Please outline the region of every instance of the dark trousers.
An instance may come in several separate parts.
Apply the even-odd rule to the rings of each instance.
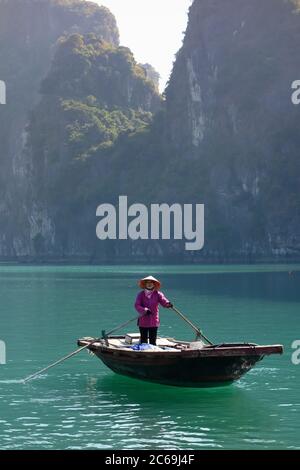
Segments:
[[[156,345],[156,343],[158,328],[145,328],[139,327],[141,336],[140,342],[143,344],[148,343],[148,338],[149,340],[151,345]]]

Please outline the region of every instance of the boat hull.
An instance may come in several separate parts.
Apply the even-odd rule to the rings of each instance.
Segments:
[[[229,385],[240,378],[254,367],[256,363],[262,360],[265,356],[284,353],[282,345],[261,346],[250,344],[227,344],[207,346],[199,349],[192,349],[156,352],[142,351],[133,351],[132,349],[116,348],[101,342],[97,343],[91,343],[88,349],[94,353],[107,367],[117,374],[145,381],[153,382],[171,386],[200,388],[205,387],[213,387]],[[88,345],[87,339],[78,341],[79,346]]]
[[[106,355],[100,352],[95,352],[96,356],[109,368],[114,372],[121,375],[145,381],[153,382],[171,386],[200,388],[205,387],[213,387],[229,385],[239,379],[253,367],[264,356],[224,357],[184,358],[169,359],[168,361],[150,361],[147,363],[139,364],[134,360]]]

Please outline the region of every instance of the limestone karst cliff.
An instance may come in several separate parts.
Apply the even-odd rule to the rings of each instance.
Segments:
[[[300,219],[299,110],[291,101],[291,84],[300,75],[300,61],[297,50],[300,37],[299,1],[267,0],[225,0],[221,1],[195,0],[190,10],[188,26],[182,48],[178,53],[169,85],[166,91],[166,106],[165,131],[172,159],[181,164],[190,188],[183,194],[206,202],[207,213],[206,238],[206,255],[210,257],[250,259],[264,258],[275,259],[277,255],[298,257],[300,252]]]
[[[182,48],[178,51],[164,100],[158,94],[157,73],[149,64],[139,65],[128,48],[119,45],[115,19],[107,9],[79,0],[0,0],[0,78],[8,83],[8,104],[0,107],[0,195],[0,258],[5,259],[126,262],[130,261],[203,262],[299,260],[300,251],[300,135],[298,129],[300,107],[292,104],[292,82],[300,78],[300,60],[298,50],[300,35],[300,1],[291,0],[194,0],[189,13],[189,21]],[[127,195],[131,203],[205,203],[205,248],[201,252],[187,253],[180,241],[127,241],[99,242],[95,235],[97,205],[106,201],[115,204],[121,194]]]
[[[0,0],[0,76],[7,86],[7,104],[0,107],[0,192],[1,196],[0,213],[0,257],[7,259],[35,258],[41,254],[60,257],[64,255],[64,245],[55,214],[69,210],[68,203],[62,200],[65,188],[64,179],[67,172],[71,171],[75,182],[82,173],[76,176],[76,159],[83,160],[102,146],[109,148],[121,133],[133,131],[148,124],[154,111],[160,107],[161,99],[157,90],[157,86],[147,74],[144,68],[136,63],[130,50],[119,46],[119,36],[116,20],[109,10],[94,3],[81,0]],[[74,249],[67,249],[67,253],[75,255]],[[83,186],[89,187],[89,183],[82,181]],[[81,250],[86,242],[82,239]],[[76,245],[70,239],[70,246]]]

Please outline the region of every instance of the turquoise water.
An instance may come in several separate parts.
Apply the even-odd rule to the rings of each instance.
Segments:
[[[300,366],[293,365],[291,358],[293,340],[300,340],[300,266],[238,266],[122,267],[38,267],[0,265],[0,289],[1,311],[0,339],[6,343],[7,365],[0,365],[0,449],[193,449],[300,449]],[[76,338],[100,335],[102,329],[109,329],[136,316],[132,306],[137,292],[136,280],[150,273],[161,278],[165,294],[215,342],[234,342],[247,341],[265,344],[280,343],[285,345],[285,355],[267,358],[240,381],[229,387],[213,389],[182,389],[146,383],[115,375],[96,358],[84,352],[26,385],[19,382],[22,378],[76,349]],[[193,339],[193,334],[172,311],[162,309],[160,334],[184,339]],[[135,331],[135,322],[130,329]]]

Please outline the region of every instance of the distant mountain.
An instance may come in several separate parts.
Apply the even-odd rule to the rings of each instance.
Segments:
[[[298,45],[300,41],[300,2],[286,0],[195,0],[190,10],[188,26],[183,46],[178,53],[171,79],[166,92],[166,104],[165,129],[169,150],[168,159],[172,168],[177,167],[178,178],[173,183],[178,186],[183,180],[189,182],[181,191],[182,198],[200,200],[206,203],[206,247],[202,255],[208,259],[220,260],[299,259],[300,251],[300,158],[299,107],[293,105],[291,99],[291,83],[300,77],[300,57],[298,53]]]
[[[142,128],[150,122],[152,113],[160,107],[161,99],[153,82],[142,66],[137,65],[130,50],[119,46],[119,34],[115,19],[108,9],[82,0],[0,0],[0,78],[5,81],[7,88],[7,105],[0,107],[0,196],[0,257],[7,259],[34,258],[41,255],[62,257],[64,250],[54,213],[66,211],[70,207],[61,200],[66,189],[65,179],[72,184],[67,172],[71,171],[76,181],[81,176],[81,163],[96,152],[110,147],[119,135]],[[83,186],[90,183],[81,181]]]
[[[194,0],[189,13],[189,21],[182,48],[178,51],[172,74],[163,100],[158,92],[158,73],[148,64],[137,64],[130,50],[119,45],[115,19],[107,9],[82,1],[26,0],[21,3],[17,0],[0,1],[0,79],[7,82],[8,104],[0,107],[0,194],[0,257],[4,259],[85,261],[90,262],[243,262],[300,260],[300,136],[298,128],[300,107],[293,105],[291,83],[300,78],[300,57],[297,50],[300,39],[300,0]],[[96,239],[96,207],[103,202],[117,204],[118,196],[125,194],[132,203],[204,203],[206,212],[205,248],[200,252],[186,252],[181,241],[121,241],[101,242]]]

